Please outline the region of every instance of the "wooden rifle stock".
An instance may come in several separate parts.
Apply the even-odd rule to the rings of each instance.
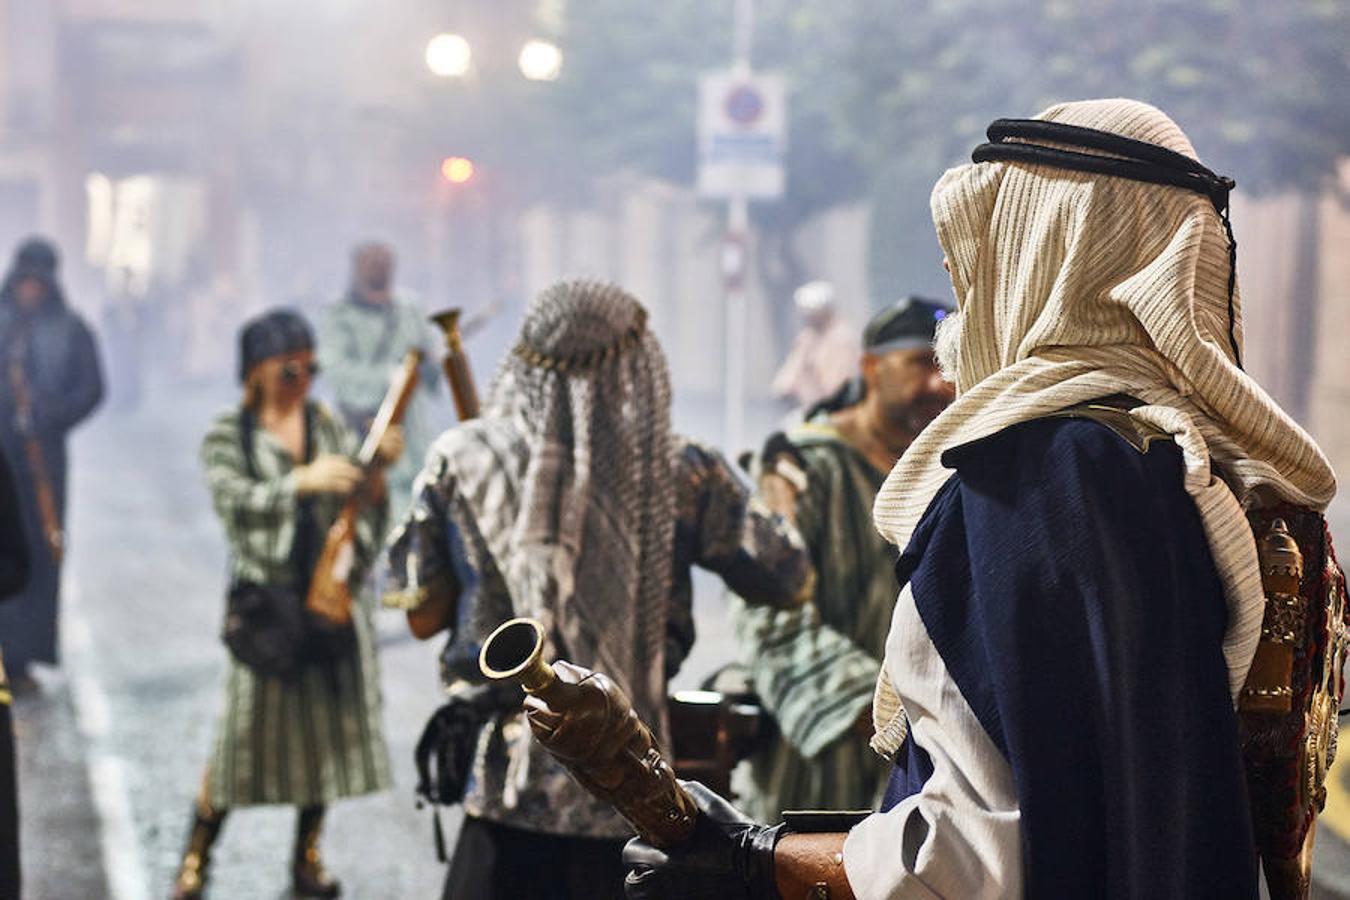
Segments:
[[[349,580],[354,561],[356,521],[363,492],[359,487],[346,501],[328,532],[312,578],[306,601],[307,609],[335,624],[344,625],[351,621],[352,595]],[[391,428],[400,425],[418,382],[418,369],[422,360],[422,353],[415,349],[408,352],[394,378],[362,444],[357,461],[368,479],[382,468],[378,455],[379,444]]]
[[[41,445],[32,428],[32,396],[22,362],[22,354],[16,350],[11,356],[8,375],[15,402],[15,410],[24,447],[26,465],[33,482],[40,523],[45,542],[54,562],[59,566],[63,558],[65,545],[65,538]]]
[[[477,418],[480,414],[480,405],[474,381],[467,356],[464,351],[460,323],[461,310],[453,308],[431,315],[430,320],[439,327],[445,336],[447,352],[443,362],[443,368],[451,389],[458,416],[461,421]]]

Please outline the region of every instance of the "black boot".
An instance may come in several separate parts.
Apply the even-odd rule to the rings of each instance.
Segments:
[[[211,849],[219,834],[227,811],[214,809],[199,801],[194,812],[194,819],[187,847],[176,879],[173,900],[201,900],[206,885]]]
[[[328,875],[323,866],[318,846],[326,808],[320,805],[303,808],[299,811],[293,861],[293,893],[299,898],[337,898],[341,892],[340,884]]]

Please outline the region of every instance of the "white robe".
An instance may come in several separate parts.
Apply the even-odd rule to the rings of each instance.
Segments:
[[[898,687],[913,737],[929,755],[935,769],[920,791],[888,811],[870,816],[849,833],[843,853],[846,874],[858,900],[909,900],[913,898],[950,898],[960,900],[1022,896],[1022,869],[1018,799],[1011,769],[966,702],[929,637],[907,584],[895,607],[887,643],[887,674]]]

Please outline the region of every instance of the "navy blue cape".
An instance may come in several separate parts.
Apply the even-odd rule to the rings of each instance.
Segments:
[[[902,583],[910,583],[920,617],[960,691],[1012,769],[1020,808],[1025,897],[1242,898],[1258,896],[1257,871],[1238,737],[1221,646],[1227,615],[1224,597],[1194,503],[1183,489],[1181,452],[1171,441],[1158,441],[1143,453],[1104,425],[1081,419],[1048,418],[1025,423],[947,453],[943,463],[956,470],[930,505],[896,567]],[[925,753],[910,739],[891,782],[888,805],[920,789],[932,766]]]

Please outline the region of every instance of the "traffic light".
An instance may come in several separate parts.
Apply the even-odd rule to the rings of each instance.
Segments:
[[[452,184],[465,184],[473,178],[475,171],[474,163],[468,158],[456,156],[452,156],[444,159],[441,164],[441,173],[444,179]]]

